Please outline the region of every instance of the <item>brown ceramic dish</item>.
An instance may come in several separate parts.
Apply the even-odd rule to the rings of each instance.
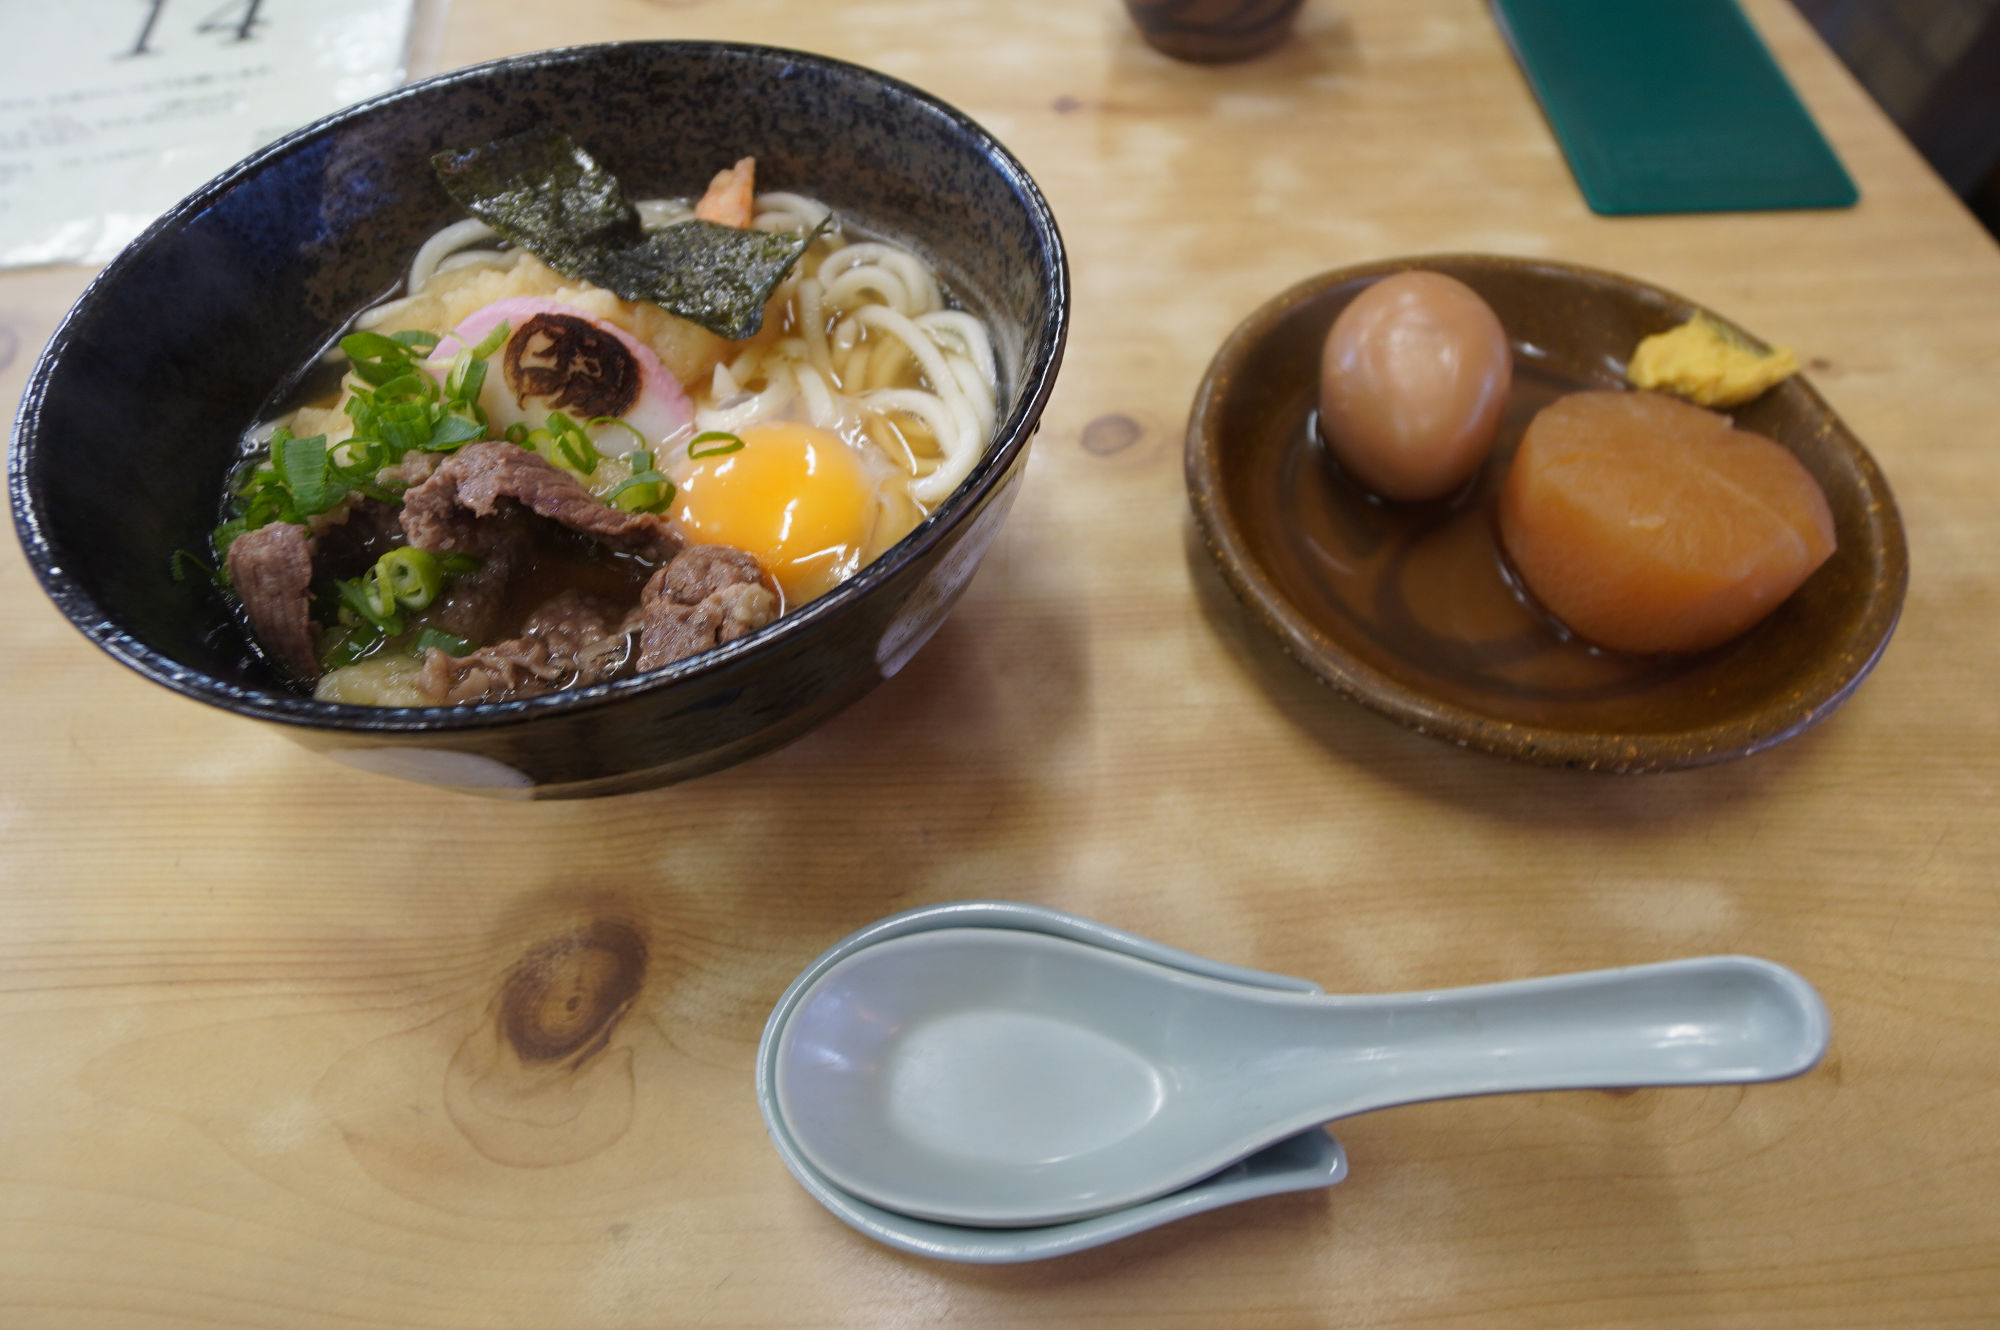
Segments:
[[[1624,363],[1641,337],[1684,323],[1698,307],[1676,295],[1614,274],[1540,260],[1448,254],[1387,261],[1331,272],[1299,284],[1256,311],[1224,342],[1195,398],[1186,441],[1187,486],[1204,541],[1233,592],[1288,652],[1333,689],[1406,725],[1465,746],[1544,765],[1655,772],[1743,757],[1802,732],[1837,708],[1872,667],[1892,634],[1907,583],[1907,554],[1897,509],[1877,465],[1807,382],[1797,376],[1732,413],[1738,424],[1792,449],[1824,489],[1834,515],[1839,548],[1792,598],[1740,638],[1698,656],[1641,658],[1600,651],[1569,638],[1515,592],[1499,550],[1491,513],[1502,476],[1529,418],[1557,395],[1585,388],[1622,388]],[[1338,312],[1373,280],[1414,267],[1443,272],[1470,285],[1494,308],[1508,332],[1515,359],[1514,385],[1492,458],[1464,493],[1431,505],[1389,505],[1369,497],[1328,458],[1313,421],[1320,347]]]

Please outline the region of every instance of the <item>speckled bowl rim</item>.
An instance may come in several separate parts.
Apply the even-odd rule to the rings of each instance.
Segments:
[[[1409,728],[1465,747],[1537,765],[1638,773],[1692,768],[1740,758],[1789,740],[1832,713],[1872,669],[1893,633],[1908,584],[1907,551],[1902,524],[1886,480],[1875,462],[1802,375],[1793,379],[1813,412],[1834,423],[1843,461],[1878,513],[1868,553],[1886,572],[1845,639],[1845,666],[1811,674],[1802,687],[1754,716],[1670,730],[1637,732],[1572,730],[1513,722],[1394,681],[1350,652],[1334,634],[1299,610],[1257,560],[1225,501],[1216,416],[1225,388],[1290,313],[1333,287],[1408,270],[1451,265],[1502,266],[1565,284],[1607,286],[1663,302],[1685,319],[1698,310],[1757,345],[1761,339],[1710,309],[1664,288],[1607,270],[1559,261],[1477,253],[1441,253],[1388,259],[1340,268],[1303,280],[1255,309],[1222,343],[1196,392],[1186,433],[1185,468],[1187,493],[1206,549],[1232,593],[1285,652],[1335,692]]]
[[[34,366],[15,419],[9,450],[9,492],[18,538],[43,589],[74,626],[119,663],[185,696],[261,720],[323,730],[363,733],[443,733],[494,729],[599,709],[723,668],[746,656],[770,653],[861,599],[937,546],[964,517],[978,509],[1027,444],[1047,403],[1066,347],[1071,292],[1066,252],[1048,201],[1020,161],[978,122],[934,95],[877,70],[829,56],[779,47],[738,42],[661,40],[584,44],[519,54],[445,72],[372,97],[304,126],[233,166],[164,213],[91,280],[59,325]],[[156,240],[207,209],[267,164],[400,102],[514,70],[551,68],[649,48],[701,58],[730,57],[808,65],[839,77],[873,84],[919,103],[967,138],[1021,199],[1035,228],[1035,245],[1049,260],[1038,280],[1049,292],[1050,317],[1039,347],[1029,339],[1018,404],[997,427],[980,461],[959,487],[908,535],[839,587],[750,635],[663,669],[584,689],[476,706],[378,707],[326,702],[291,692],[234,684],[178,662],[129,635],[56,560],[27,476],[51,373],[100,291],[118,284]]]

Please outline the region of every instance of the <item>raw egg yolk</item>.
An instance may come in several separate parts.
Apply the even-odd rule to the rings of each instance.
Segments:
[[[690,542],[736,546],[754,555],[781,587],[788,605],[795,606],[825,593],[857,569],[876,518],[876,495],[865,466],[854,450],[835,433],[801,423],[786,422],[748,426],[739,433],[744,446],[729,453],[696,458],[681,476],[674,512]]]

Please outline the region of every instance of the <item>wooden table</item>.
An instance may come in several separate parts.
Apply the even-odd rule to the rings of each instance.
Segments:
[[[1076,295],[1069,353],[1012,520],[954,618],[904,674],[791,748],[680,788],[577,805],[491,803],[342,770],[269,731],[181,700],[111,663],[58,617],[10,543],[0,562],[6,688],[0,747],[0,1325],[154,1327],[1070,1326],[1859,1327],[2000,1324],[2000,439],[2000,255],[1782,0],[1748,7],[1864,191],[1854,211],[1606,220],[1587,213],[1530,96],[1478,0],[1313,0],[1284,48],[1236,68],[1177,66],[1142,46],[1113,2],[457,0],[424,61],[438,69],[538,47],[613,38],[726,38],[786,44],[868,63],[946,96],[1006,140],[1048,192],[1070,245]],[[1768,754],[1707,770],[1638,779],[1525,768],[1435,743],[1335,699],[1257,640],[1191,542],[1180,469],[1184,410],[1218,339],[1267,295],[1320,269],[1442,249],[1545,255],[1617,269],[1679,290],[1803,351],[1811,376],[1887,470],[1908,528],[1913,574],[1902,624],[1878,670],[1830,722]],[[880,1248],[830,1218],[791,1180],[765,1139],[751,1085],[762,1020],[790,976],[845,932],[902,907],[965,896],[1059,905],[1201,953],[1357,991],[1454,985],[1719,951],[1767,955],[1809,976],[1833,1011],[1833,1049],[1809,1076],[1772,1086],[1531,1096],[1408,1107],[1342,1123],[1354,1174],[1332,1191],[1245,1204],[1066,1260],[1002,1269],[937,1264]],[[495,994],[525,956],[594,922],[630,930],[648,953],[642,993],[604,1052],[567,1080],[510,1081],[490,1057]],[[0,397],[11,402],[84,271],[0,277]]]

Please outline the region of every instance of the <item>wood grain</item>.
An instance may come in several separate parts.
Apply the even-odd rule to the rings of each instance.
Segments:
[[[1076,294],[1071,347],[1014,514],[959,610],[910,668],[789,749],[681,788],[573,806],[497,805],[364,776],[145,683],[87,645],[44,600],[16,549],[0,554],[0,636],[8,669],[0,764],[0,1323],[10,1327],[502,1327],[1054,1325],[1177,1327],[1972,1327],[2000,1323],[2000,689],[1999,253],[1781,0],[1748,7],[1863,190],[1853,211],[1606,220],[1587,213],[1516,69],[1476,0],[1313,0],[1286,45],[1242,66],[1180,66],[1144,46],[1116,4],[754,0],[458,0],[445,16],[440,65],[610,37],[700,37],[788,44],[865,62],[947,96],[1007,141],[1049,193],[1070,247]],[[1713,769],[1635,780],[1522,768],[1432,742],[1336,701],[1254,635],[1189,538],[1179,443],[1192,388],[1221,337],[1259,301],[1315,271],[1375,258],[1454,249],[1557,256],[1658,281],[1800,350],[1813,380],[1885,467],[1910,534],[1913,575],[1903,622],[1878,671],[1833,720],[1771,753]],[[1503,1098],[1404,1108],[1342,1123],[1354,1174],[1333,1191],[1238,1206],[1063,1261],[994,1270],[940,1265],[882,1250],[825,1215],[786,1175],[757,1121],[751,1066],[760,1023],[790,976],[845,932],[899,907],[972,895],[1045,902],[1224,959],[1360,991],[1461,984],[1724,950],[1770,956],[1817,983],[1834,1013],[1834,1049],[1815,1073],[1777,1086]],[[87,273],[60,269],[0,277],[0,399],[8,400]]]

